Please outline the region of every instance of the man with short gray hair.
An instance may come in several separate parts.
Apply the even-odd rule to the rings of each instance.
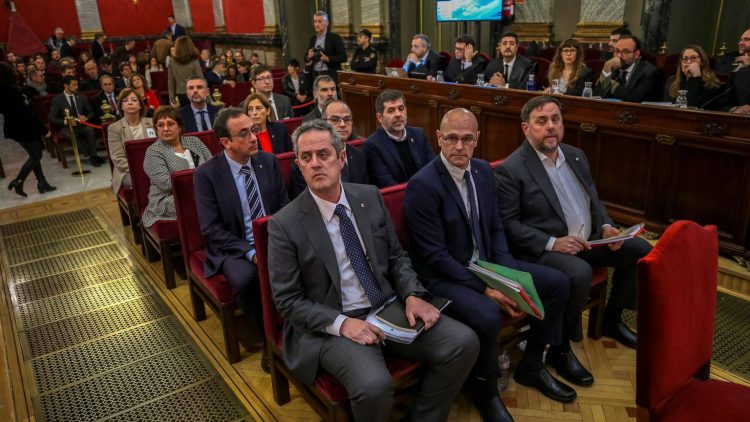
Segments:
[[[301,124],[292,137],[297,162],[309,187],[269,221],[268,266],[274,302],[285,320],[283,331],[283,354],[285,362],[296,379],[305,384],[312,384],[321,368],[334,376],[346,389],[355,421],[386,421],[391,414],[393,403],[393,379],[385,364],[385,353],[425,362],[424,376],[409,416],[411,420],[444,421],[477,355],[478,341],[473,331],[451,318],[444,316],[426,300],[429,296],[412,269],[407,253],[402,249],[385,205],[377,187],[340,182],[346,154],[339,133],[325,121],[315,120]],[[387,340],[382,330],[366,321],[367,316],[388,301],[398,300],[404,303],[407,320],[414,327],[418,318],[424,323],[424,330],[410,345]]]
[[[406,62],[403,67],[404,71],[412,78],[417,78],[424,79],[430,76],[434,78],[438,71],[443,71],[447,65],[442,57],[437,53],[431,50],[431,43],[429,37],[424,34],[416,34],[411,41],[411,52],[407,57]]]
[[[343,40],[339,34],[329,31],[329,18],[327,13],[322,11],[318,11],[314,13],[313,22],[315,33],[310,40],[306,57],[306,72],[310,72],[313,78],[319,75],[327,75],[337,82],[337,71],[342,69],[340,64],[348,60]]]

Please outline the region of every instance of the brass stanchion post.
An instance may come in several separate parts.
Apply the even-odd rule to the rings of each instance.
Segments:
[[[92,172],[89,170],[83,170],[77,145],[77,138],[75,133],[74,124],[78,122],[78,119],[70,114],[70,111],[67,107],[64,111],[65,118],[65,122],[68,126],[70,132],[72,147],[73,145],[74,156],[78,170],[72,173],[73,176],[78,176],[82,177]]]

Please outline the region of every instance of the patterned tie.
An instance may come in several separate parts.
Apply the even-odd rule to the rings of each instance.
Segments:
[[[343,204],[338,204],[335,209],[334,214],[339,217],[340,232],[344,243],[347,255],[358,278],[373,309],[379,308],[386,300],[376,280],[356,232],[355,228],[351,220],[346,213],[346,208]]]
[[[113,98],[113,94],[108,94],[107,96],[109,100],[109,102],[111,109],[112,113],[117,114],[117,107],[115,102]]]
[[[273,102],[272,98],[269,98],[268,100],[271,106],[270,113],[271,111],[270,120],[272,121],[276,121],[278,120],[278,116],[277,116],[274,102]]]
[[[69,103],[71,107],[71,112],[74,117],[78,117],[79,115],[78,108],[77,110],[76,104],[75,97],[71,95],[72,96],[68,96]]]
[[[199,119],[201,124],[200,129],[202,131],[207,131],[209,130],[207,126],[205,118],[207,113],[206,110],[203,110],[198,112],[199,116],[200,115]]]
[[[510,65],[506,64],[504,66],[504,72],[503,77],[507,85],[508,82],[509,84],[509,66]]]
[[[486,260],[486,254],[484,250],[484,246],[482,240],[477,202],[475,198],[475,191],[470,172],[466,170],[464,176],[467,186],[470,208],[470,217],[472,228],[472,230],[479,254],[479,259]]]
[[[251,221],[264,216],[264,212],[258,187],[253,177],[252,170],[247,166],[241,166],[240,172],[244,174],[245,180],[245,190],[246,190],[250,213]]]

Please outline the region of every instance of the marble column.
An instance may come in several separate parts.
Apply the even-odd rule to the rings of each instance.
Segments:
[[[172,0],[173,7],[175,18],[178,23],[186,28],[193,28],[192,17],[189,2],[189,0]],[[165,25],[166,28],[166,22]]]
[[[331,13],[329,16],[331,31],[337,33],[343,37],[346,37],[352,35],[352,5],[350,0],[331,0],[330,5],[331,9]]]
[[[265,34],[276,35],[279,33],[279,9],[278,2],[274,0],[263,0],[263,4],[264,22],[265,22],[263,31]]]
[[[669,26],[669,22],[672,0],[646,0],[644,7],[644,12],[642,22],[644,32],[643,41],[643,49],[652,52],[657,52],[661,46],[667,39],[667,34]]]
[[[607,42],[611,31],[616,28],[627,25],[624,19],[625,15],[627,0],[610,0],[606,1],[596,0],[581,0],[581,8],[579,21],[574,37],[583,42]]]
[[[553,22],[553,12],[554,0],[537,0],[532,2],[524,2],[515,6],[515,19],[511,29],[519,35],[519,41],[538,41],[549,42],[554,39],[554,33],[552,32]]]
[[[360,2],[361,12],[361,29],[368,29],[373,35],[373,39],[383,37],[383,23],[385,19],[382,1],[378,0],[363,0]]]
[[[93,39],[96,32],[103,32],[98,8],[96,0],[75,0],[75,4],[77,11],[81,33],[81,39]]]
[[[226,27],[224,13],[223,4],[222,0],[212,0],[212,5],[215,24],[215,32],[226,32]]]
[[[388,20],[389,24],[388,37],[389,37],[388,44],[388,55],[391,57],[400,57],[400,39],[401,17],[400,13],[401,7],[401,0],[388,0]]]

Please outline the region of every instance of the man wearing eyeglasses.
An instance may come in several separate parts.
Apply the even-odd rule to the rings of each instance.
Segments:
[[[641,57],[641,43],[637,37],[630,35],[622,35],[615,45],[614,56],[604,64],[596,89],[598,95],[604,98],[615,98],[631,102],[658,101],[662,95],[662,89],[660,85],[662,78],[661,70]]]
[[[263,94],[270,102],[272,111],[271,120],[275,121],[294,117],[294,115],[290,100],[287,96],[273,92],[274,84],[272,73],[270,67],[263,65],[259,65],[253,68],[252,75],[252,85],[256,92]],[[239,107],[244,108],[244,100]]]
[[[257,129],[250,118],[238,108],[233,107],[221,111],[214,122],[215,135],[224,148],[224,152],[216,155],[197,169],[194,178],[196,204],[202,233],[206,240],[205,250],[206,254],[204,269],[206,278],[222,272],[227,280],[238,306],[254,323],[261,337],[265,343],[258,272],[255,255],[255,245],[252,229],[252,220],[274,213],[289,202],[277,159],[272,153],[260,151],[258,146]],[[257,342],[256,346],[262,348],[263,356],[261,366],[265,372],[269,372],[265,344]]]
[[[361,148],[347,145],[345,142],[360,138],[353,129],[353,119],[351,110],[346,102],[339,100],[334,100],[327,105],[323,112],[322,119],[326,121],[337,131],[344,143],[344,148],[346,155],[343,168],[341,172],[341,178],[343,182],[365,184],[370,184],[369,180],[366,154]],[[290,199],[296,198],[307,186],[303,176],[298,166],[293,164],[291,173],[290,192]]]
[[[544,304],[545,316],[543,320],[532,319],[528,345],[518,369],[536,381],[543,379],[546,383],[539,389],[554,400],[568,402],[576,398],[575,390],[551,377],[544,367],[542,357],[546,344],[558,344],[561,336],[562,314],[569,295],[569,284],[564,274],[556,270],[538,265],[517,261],[510,254],[504,233],[503,224],[498,212],[493,172],[488,162],[472,157],[480,136],[475,115],[462,107],[446,113],[437,132],[440,154],[409,180],[404,198],[404,216],[410,235],[414,266],[423,284],[433,295],[451,298],[453,302],[446,313],[474,329],[480,340],[480,352],[472,373],[474,403],[485,421],[512,420],[498,395],[497,380],[499,376],[497,336],[501,326],[501,310],[513,318],[521,315],[516,303],[501,292],[489,287],[465,267],[478,259],[529,272],[533,275],[534,284]]]

